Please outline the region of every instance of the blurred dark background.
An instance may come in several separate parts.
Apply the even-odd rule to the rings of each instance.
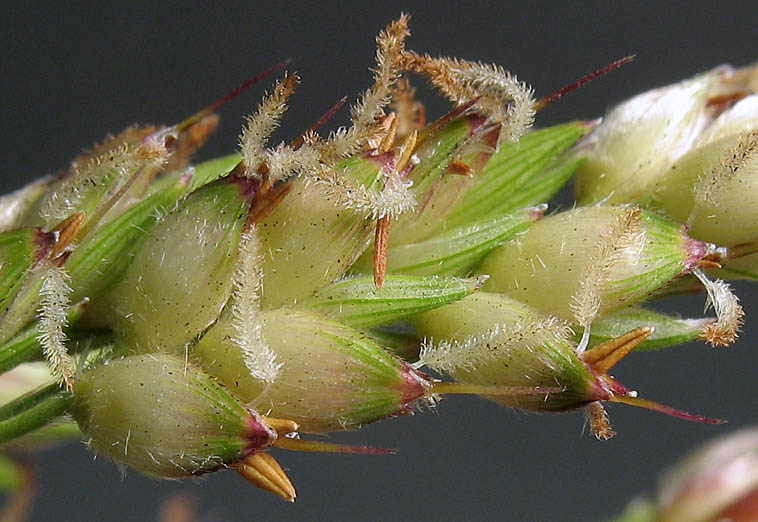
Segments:
[[[4,193],[62,167],[83,147],[133,122],[175,123],[249,77],[288,57],[304,79],[275,141],[298,134],[344,94],[354,98],[369,85],[376,32],[402,11],[412,14],[410,49],[502,64],[543,95],[588,72],[628,54],[637,54],[636,61],[580,90],[538,115],[540,127],[574,118],[595,118],[616,102],[643,90],[678,80],[725,62],[744,65],[758,59],[756,32],[758,17],[754,2],[499,2],[423,3],[387,1],[359,7],[348,3],[252,2],[245,3],[131,2],[70,7],[54,1],[37,4],[5,1],[0,19],[1,48],[0,187]],[[614,373],[646,397],[730,421],[724,426],[699,425],[624,406],[609,408],[617,437],[600,443],[585,429],[582,414],[536,415],[507,410],[475,398],[447,398],[435,410],[385,422],[331,439],[400,448],[397,456],[346,456],[276,452],[300,492],[295,506],[251,487],[231,471],[216,473],[197,483],[155,482],[130,471],[124,480],[113,464],[93,460],[81,443],[44,453],[40,460],[40,490],[32,521],[155,521],[161,503],[180,491],[196,498],[201,521],[292,520],[411,520],[600,521],[616,513],[635,495],[653,493],[660,472],[690,449],[709,438],[755,423],[758,403],[755,376],[758,297],[754,286],[737,284],[749,317],[739,344],[718,351],[698,342],[656,353],[632,354]],[[256,106],[266,84],[250,90],[222,110],[222,125],[200,157],[207,158],[234,150],[243,117]],[[670,309],[689,317],[702,314],[703,296],[672,302]],[[428,90],[421,94],[432,118],[442,114],[448,105]],[[343,109],[332,125],[345,124],[347,112]]]

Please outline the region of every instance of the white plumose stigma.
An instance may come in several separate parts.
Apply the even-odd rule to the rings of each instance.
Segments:
[[[412,365],[416,368],[426,366],[440,372],[449,372],[457,370],[472,370],[496,360],[503,355],[502,351],[518,351],[527,350],[533,352],[544,344],[556,344],[565,343],[571,334],[571,330],[565,322],[555,317],[528,319],[523,317],[511,324],[496,324],[489,330],[481,334],[467,337],[464,341],[444,340],[436,344],[432,339],[425,339],[422,344],[418,362]],[[496,340],[496,344],[491,343]]]
[[[107,182],[109,176],[125,177],[139,167],[139,163],[135,157],[135,146],[124,145],[115,150],[91,160],[84,167],[76,169],[62,184],[58,189],[48,195],[40,211],[40,216],[47,221],[64,219],[76,210],[78,206],[91,190]]]
[[[408,15],[402,15],[399,19],[393,22],[377,36],[376,70],[374,68],[374,85],[364,92],[358,103],[351,108],[351,118],[352,126],[347,129],[342,128],[332,134],[323,148],[324,155],[333,158],[343,158],[354,154],[360,151],[371,137],[372,131],[376,124],[377,119],[383,115],[383,109],[391,102],[392,90],[401,73],[398,61],[404,47],[404,40],[410,34],[408,28]]]
[[[475,107],[493,122],[502,126],[498,142],[517,141],[532,124],[536,112],[532,89],[507,71],[498,66],[445,57],[434,58],[428,55],[421,55],[411,51],[403,54],[403,67],[427,76],[432,83],[445,97],[459,105],[477,100]]]
[[[66,336],[64,329],[67,325],[67,313],[70,303],[68,297],[72,290],[68,284],[68,275],[63,268],[55,266],[49,266],[43,276],[40,292],[41,301],[39,309],[39,325],[37,338],[50,367],[52,375],[59,384],[64,385],[67,389],[71,389],[74,383],[74,363],[65,346]]]
[[[246,119],[246,124],[239,138],[239,145],[248,176],[255,175],[259,164],[264,160],[266,147],[269,137],[279,125],[280,121],[288,106],[287,102],[299,80],[298,76],[285,74],[284,78],[275,85],[272,93],[264,97],[255,113],[250,115]]]
[[[145,136],[139,143],[123,143],[110,149],[96,150],[101,153],[91,158],[81,167],[76,161],[72,166],[68,177],[53,191],[48,194],[40,209],[40,217],[47,221],[56,221],[66,218],[78,209],[82,202],[90,193],[101,188],[105,184],[111,184],[110,194],[115,194],[117,190],[130,176],[134,175],[144,168],[158,168],[165,164],[172,151],[167,145],[166,138],[176,132],[174,128],[164,128]],[[113,139],[116,143],[121,139],[129,139],[128,133],[138,133],[140,129],[134,130],[128,129]]]
[[[710,281],[701,269],[697,268],[691,271],[703,284],[708,294],[708,299],[706,303],[706,309],[712,305],[718,319],[714,322],[706,324],[700,336],[714,346],[726,346],[732,343],[737,339],[739,330],[743,324],[744,312],[737,297],[733,294],[728,283],[722,280]]]
[[[416,208],[417,202],[411,189],[412,181],[403,178],[394,170],[385,175],[385,183],[382,189],[367,188],[357,183],[352,183],[339,173],[328,170],[308,180],[324,191],[327,196],[335,198],[340,205],[357,211],[372,219],[380,218],[388,216],[395,218]]]
[[[286,179],[294,173],[307,173],[312,171],[320,166],[320,155],[319,151],[308,143],[306,139],[306,143],[297,150],[288,145],[282,144],[265,152],[265,157],[272,183],[273,182]]]
[[[596,318],[602,304],[603,287],[608,283],[613,269],[618,263],[629,263],[639,259],[641,253],[629,250],[641,250],[644,246],[644,232],[640,230],[640,209],[636,207],[631,207],[622,213],[615,215],[605,230],[600,233],[594,250],[584,268],[577,292],[571,298],[570,308],[575,317],[578,324],[585,329],[577,351],[582,352],[587,347],[591,323]]]
[[[234,290],[231,307],[232,323],[235,333],[232,340],[240,349],[246,366],[253,377],[267,383],[275,382],[282,365],[276,361],[276,355],[270,348],[263,335],[260,307],[260,296],[262,280],[260,246],[255,227],[241,235],[238,263],[234,275]]]
[[[453,67],[451,72],[454,78],[459,78],[464,85],[469,85],[475,90],[481,92],[482,99],[477,103],[477,107],[501,124],[502,128],[499,138],[500,143],[517,141],[533,124],[536,112],[533,91],[527,84],[519,81],[514,75],[497,65],[472,62],[460,61],[461,67]]]

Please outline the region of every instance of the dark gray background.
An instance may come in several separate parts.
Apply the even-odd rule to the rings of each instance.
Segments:
[[[2,160],[2,193],[62,167],[83,147],[133,122],[177,122],[241,81],[286,57],[304,79],[277,138],[293,137],[344,94],[354,97],[369,84],[376,32],[403,10],[413,15],[411,49],[501,63],[544,94],[616,58],[636,52],[637,61],[575,93],[539,115],[538,125],[599,116],[612,104],[639,91],[683,78],[726,61],[743,65],[757,59],[755,2],[740,2],[546,2],[384,3],[366,8],[355,5],[247,2],[243,7],[211,3],[158,2],[150,8],[138,2],[71,8],[51,2],[37,8],[4,3],[0,18],[2,103],[0,154]],[[203,520],[464,520],[575,521],[600,520],[617,512],[635,494],[652,492],[660,470],[703,440],[756,422],[755,339],[758,329],[751,320],[758,305],[755,288],[741,283],[738,288],[748,313],[748,324],[738,345],[716,351],[699,342],[658,353],[633,354],[614,371],[621,380],[651,399],[729,420],[725,426],[699,425],[624,406],[609,408],[618,436],[607,442],[598,442],[583,427],[582,414],[526,415],[473,398],[450,398],[430,413],[386,421],[333,439],[400,448],[397,456],[342,456],[277,452],[299,490],[299,501],[292,506],[248,485],[232,471],[214,474],[202,482],[178,484],[148,480],[133,472],[123,481],[114,465],[93,460],[80,444],[44,453],[41,464],[41,492],[31,520],[128,521],[154,520],[160,503],[178,490],[198,497]],[[206,158],[234,149],[243,116],[254,108],[264,88],[258,86],[223,109],[222,126],[203,154]],[[700,314],[703,296],[674,302],[671,308],[684,315]],[[439,116],[447,105],[426,92],[430,116]],[[345,123],[344,110],[336,122]]]

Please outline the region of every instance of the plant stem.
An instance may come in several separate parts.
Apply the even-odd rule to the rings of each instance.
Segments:
[[[17,399],[0,408],[0,445],[40,428],[55,418],[63,414],[74,400],[71,393],[63,390],[56,384],[50,384]]]

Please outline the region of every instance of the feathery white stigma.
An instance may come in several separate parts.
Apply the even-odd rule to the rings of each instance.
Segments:
[[[352,183],[339,173],[331,170],[326,170],[308,180],[316,186],[323,190],[327,196],[334,198],[340,205],[357,211],[372,219],[382,218],[388,216],[395,218],[416,208],[417,202],[411,188],[412,182],[399,176],[395,171],[385,175],[385,183],[383,189],[367,188],[360,184]]]
[[[418,362],[412,365],[417,368],[426,366],[440,372],[449,372],[461,369],[470,371],[497,360],[508,352],[525,350],[533,351],[545,344],[558,344],[566,341],[571,331],[564,322],[554,317],[535,319],[523,319],[513,324],[497,324],[489,330],[479,335],[471,336],[462,341],[444,340],[436,344],[428,338],[423,341]]]
[[[41,301],[39,309],[39,322],[37,339],[42,347],[44,355],[48,362],[53,376],[57,382],[70,390],[74,383],[74,363],[65,346],[66,336],[64,329],[67,325],[67,314],[71,289],[68,284],[69,277],[63,268],[55,266],[49,266],[43,275],[40,293]]]
[[[239,256],[234,276],[235,289],[233,294],[231,307],[232,323],[235,333],[231,340],[240,348],[246,366],[253,377],[267,383],[275,382],[282,364],[277,362],[275,354],[265,340],[262,329],[262,321],[259,304],[262,279],[261,268],[262,264],[259,241],[255,228],[251,229],[241,235],[239,250]]]
[[[602,304],[602,297],[604,286],[608,283],[614,268],[620,263],[628,263],[638,259],[640,253],[636,251],[644,245],[643,233],[640,229],[640,209],[636,207],[630,207],[615,215],[604,232],[600,234],[588,262],[584,268],[577,292],[572,297],[570,308],[576,320],[585,330],[584,338],[591,323],[596,317]],[[580,343],[579,351],[583,350],[585,343]]]
[[[288,107],[287,103],[299,80],[298,76],[285,74],[284,78],[276,84],[272,93],[264,97],[256,112],[246,117],[246,124],[239,138],[239,145],[248,176],[254,175],[259,165],[265,158],[265,151],[268,140],[274,130],[278,127],[282,117]]]

